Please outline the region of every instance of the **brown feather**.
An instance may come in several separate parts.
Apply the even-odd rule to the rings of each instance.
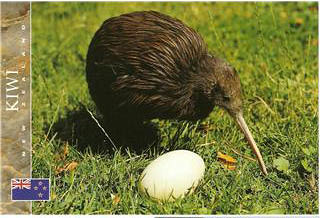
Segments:
[[[89,47],[87,58],[87,80],[91,96],[102,113],[109,120],[133,119],[137,122],[154,118],[189,120],[194,120],[206,118],[215,105],[214,100],[213,86],[219,84],[220,78],[227,74],[222,68],[216,66],[216,58],[209,55],[206,44],[198,33],[180,21],[155,11],[143,11],[126,14],[106,20],[95,34]],[[228,66],[225,71],[231,71]],[[221,61],[220,65],[225,63]]]

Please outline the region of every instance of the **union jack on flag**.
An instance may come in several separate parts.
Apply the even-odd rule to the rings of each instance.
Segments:
[[[11,188],[14,189],[31,189],[31,180],[29,179],[12,179],[11,184]]]

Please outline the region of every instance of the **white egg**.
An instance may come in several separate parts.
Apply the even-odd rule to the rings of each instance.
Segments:
[[[203,160],[200,156],[193,152],[186,150],[177,150],[166,153],[160,156],[149,164],[142,173],[139,182],[139,190],[144,193],[145,193],[154,199],[159,200],[169,201],[186,195],[192,193],[198,184],[200,179],[203,177],[205,169],[205,165]]]

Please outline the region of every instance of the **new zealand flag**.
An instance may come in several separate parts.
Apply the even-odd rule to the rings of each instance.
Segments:
[[[14,201],[48,201],[50,196],[50,186],[49,179],[45,179],[25,178],[17,178],[15,179],[11,179],[11,190],[12,194],[11,194],[13,202]]]

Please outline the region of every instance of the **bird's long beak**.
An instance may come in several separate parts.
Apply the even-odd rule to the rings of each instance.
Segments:
[[[235,119],[242,132],[244,133],[245,137],[249,144],[255,154],[257,158],[261,169],[265,176],[266,174],[267,176],[267,171],[263,160],[260,152],[258,148],[246,123],[241,112],[239,112],[239,113],[235,115]]]

